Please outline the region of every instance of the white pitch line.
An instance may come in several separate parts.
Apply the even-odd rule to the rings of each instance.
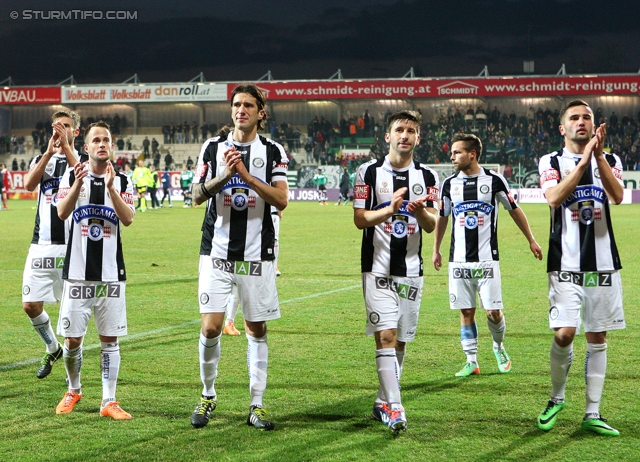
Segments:
[[[200,323],[200,319],[195,320],[179,324],[136,334],[126,336],[120,339],[119,342],[123,343],[142,338],[148,337],[154,335]],[[316,298],[361,287],[360,285],[354,285],[343,288],[286,300],[280,302],[280,304],[286,304],[307,299]],[[41,358],[34,358],[6,365],[0,365],[0,372],[38,363],[43,359]],[[83,346],[83,351],[93,350],[100,347],[100,344],[93,344],[91,345]]]
[[[361,285],[354,285],[343,288],[316,294],[313,294],[301,297],[291,299],[279,302],[282,304],[285,304],[307,299],[320,297],[322,296],[340,292],[350,290],[361,287]]]

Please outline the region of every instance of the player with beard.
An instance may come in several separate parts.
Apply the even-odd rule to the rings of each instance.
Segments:
[[[363,233],[361,249],[361,265],[363,292],[367,316],[366,334],[375,338],[375,359],[379,382],[378,394],[374,401],[372,417],[388,426],[392,433],[406,431],[407,421],[402,401],[399,384],[407,342],[413,342],[416,333],[423,286],[422,231],[432,232],[436,223],[439,180],[436,172],[413,159],[414,150],[420,139],[421,114],[413,111],[400,111],[388,117],[385,141],[390,144],[388,156],[365,163],[359,168],[354,188],[354,223]]]
[[[602,152],[606,134],[606,123],[595,129],[593,112],[586,102],[574,99],[561,111],[559,131],[564,138],[564,148],[542,157],[539,164],[540,184],[550,208],[551,225],[547,266],[550,304],[549,327],[555,332],[550,354],[550,371],[552,387],[548,404],[537,420],[538,427],[545,432],[553,428],[559,413],[565,405],[565,390],[569,371],[573,358],[573,340],[583,324],[587,345],[584,373],[586,386],[586,407],[581,429],[607,436],[619,436],[619,431],[608,425],[599,410],[607,367],[607,331],[625,329],[621,278],[619,271],[622,267],[613,231],[609,203],[620,204],[623,198],[622,162],[617,155]]]

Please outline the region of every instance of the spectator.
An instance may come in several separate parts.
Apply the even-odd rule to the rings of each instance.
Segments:
[[[169,150],[167,153],[164,158],[165,164],[165,169],[169,171],[173,163],[173,158]]]

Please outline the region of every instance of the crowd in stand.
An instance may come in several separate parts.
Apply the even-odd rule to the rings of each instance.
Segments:
[[[449,152],[453,135],[459,132],[472,132],[481,138],[484,148],[484,162],[505,165],[520,165],[527,169],[535,169],[540,157],[561,147],[562,139],[558,131],[560,111],[530,107],[527,114],[503,113],[495,106],[491,111],[485,111],[483,107],[465,109],[452,107],[432,120],[424,120],[421,130],[422,140],[416,149],[414,157],[421,162],[429,164],[450,163]],[[392,113],[379,114],[379,123],[367,111],[359,117],[347,116],[336,125],[322,118],[315,118],[308,124],[308,141],[305,147],[308,162],[320,164],[336,164],[356,168],[358,164],[375,157],[383,156],[389,151],[384,136],[386,119]],[[625,114],[620,119],[614,111],[606,118],[601,108],[597,108],[594,115],[596,126],[607,122],[607,148],[621,156],[625,170],[640,170],[640,111],[635,118]],[[369,147],[369,154],[361,157],[340,158],[334,148],[343,145],[346,137],[352,142],[372,141]]]
[[[217,134],[218,130],[224,126],[224,122],[219,125],[213,123],[209,124],[205,121],[199,126],[196,121],[190,122],[185,121],[182,123],[174,123],[166,122],[162,127],[162,132],[164,144],[180,144],[201,143]]]
[[[520,165],[526,169],[535,169],[541,156],[561,147],[561,138],[557,128],[559,124],[559,111],[532,107],[525,114],[503,113],[496,106],[491,110],[485,110],[482,106],[462,108],[453,106],[431,120],[425,120],[421,129],[422,140],[416,149],[415,159],[428,164],[448,163],[452,135],[459,132],[473,132],[481,138],[484,148],[484,162],[505,165]],[[269,128],[271,138],[283,144],[290,156],[304,147],[306,163],[321,165],[342,165],[354,169],[361,163],[372,158],[383,156],[389,151],[384,139],[385,123],[391,111],[377,113],[377,119],[368,110],[357,116],[348,114],[335,124],[323,117],[314,117],[307,126],[307,136],[305,141],[299,128],[287,123],[278,123],[271,117]],[[634,117],[624,113],[621,117],[613,111],[607,118],[600,107],[594,113],[596,125],[608,122],[606,146],[620,156],[626,170],[640,169],[640,112]],[[163,144],[200,143],[217,133],[224,124],[187,122],[177,124],[167,122],[162,126]],[[103,120],[111,125],[118,150],[132,150],[131,141],[117,137],[126,125],[126,119],[115,114],[113,118],[108,115],[83,118],[75,148],[81,151],[86,127],[97,120]],[[36,124],[32,132],[33,149],[37,152],[45,148],[52,133],[51,123],[41,121]],[[25,154],[25,136],[8,135],[0,136],[0,153]],[[142,148],[146,159],[152,159],[157,169],[161,162],[158,140],[143,140]],[[340,157],[340,147],[368,148],[368,155]],[[18,170],[19,162],[15,159],[11,166]],[[295,168],[295,161],[289,167]]]
[[[75,139],[75,148],[80,152],[84,143],[84,135],[87,127],[94,122],[102,120],[108,123],[112,130],[113,135],[116,136],[120,134],[122,128],[126,127],[126,119],[123,115],[121,119],[117,113],[113,118],[107,113],[106,117],[102,115],[89,117],[81,119],[80,133]],[[43,152],[53,134],[53,130],[50,121],[38,121],[35,125],[31,133],[32,141],[32,149],[37,152]],[[13,154],[25,154],[25,148],[26,140],[24,136],[5,134],[0,139],[0,154],[12,153]]]

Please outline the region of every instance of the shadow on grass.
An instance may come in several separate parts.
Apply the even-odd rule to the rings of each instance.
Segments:
[[[572,445],[576,443],[576,439],[580,440],[597,436],[581,430],[577,430],[569,435],[555,435],[535,428],[520,435],[520,438],[515,440],[510,444],[487,452],[477,453],[476,457],[470,460],[484,461],[489,460],[502,460],[506,459],[515,460],[537,460],[548,459],[550,454],[555,454],[562,460],[562,448]],[[585,454],[585,460],[590,458]],[[543,438],[547,440],[546,443]]]

